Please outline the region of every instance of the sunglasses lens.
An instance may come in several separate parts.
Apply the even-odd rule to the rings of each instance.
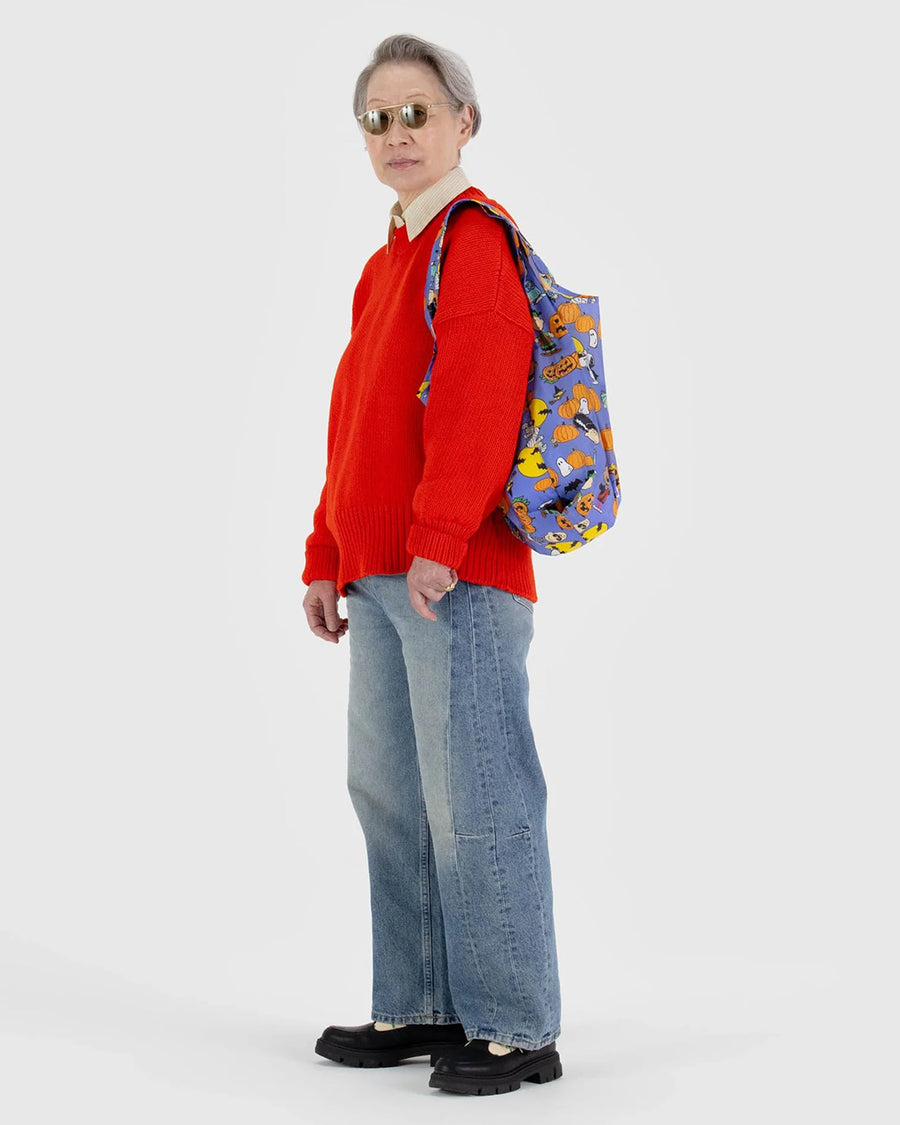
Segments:
[[[426,106],[416,103],[408,103],[401,108],[400,113],[401,122],[407,127],[411,129],[417,129],[422,127],[426,124],[428,117],[428,111]]]
[[[389,127],[390,117],[386,112],[378,109],[374,109],[366,112],[362,118],[362,125],[364,130],[371,135],[381,135],[385,133]]]

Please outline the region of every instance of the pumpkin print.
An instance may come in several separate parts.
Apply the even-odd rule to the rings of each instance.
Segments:
[[[561,315],[557,312],[552,315],[549,319],[549,327],[554,336],[561,337],[567,333],[567,329]]]
[[[593,458],[582,450],[576,449],[571,452],[567,458],[568,463],[575,468],[579,468],[588,465],[592,465],[595,463]]]
[[[587,401],[588,410],[599,411],[601,404],[599,397],[594,389],[589,387],[582,383],[576,383],[572,389],[573,397],[562,402],[558,408],[558,413],[562,418],[570,419],[580,412],[582,400]]]
[[[580,382],[573,385],[572,390],[573,397],[578,400],[585,398],[590,409],[599,411],[601,408],[601,401],[599,396],[594,389]]]
[[[552,440],[554,444],[574,440],[578,437],[580,432],[577,427],[567,424],[562,424],[554,428],[552,436]]]

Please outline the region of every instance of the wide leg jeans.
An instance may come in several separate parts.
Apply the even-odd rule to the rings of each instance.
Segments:
[[[405,574],[365,576],[347,586],[350,656],[348,719],[348,790],[365,838],[371,894],[373,972],[372,1019],[408,1023],[462,1023],[468,1039],[483,1038],[531,1050],[546,1045],[560,1035],[560,994],[546,821],[547,790],[530,723],[526,659],[534,630],[532,602],[499,588],[462,581],[431,606],[438,620],[423,619],[411,606]]]

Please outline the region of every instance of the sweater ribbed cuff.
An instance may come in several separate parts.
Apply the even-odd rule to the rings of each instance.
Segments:
[[[313,581],[322,579],[326,580],[337,581],[339,566],[339,547],[311,545],[306,548],[306,563],[300,579],[304,584],[308,585]]]
[[[410,527],[407,538],[407,551],[412,555],[434,561],[454,569],[458,568],[465,557],[468,547],[468,541],[457,537],[440,532],[414,522]]]

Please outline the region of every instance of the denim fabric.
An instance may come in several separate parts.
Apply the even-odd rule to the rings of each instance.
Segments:
[[[423,619],[411,606],[405,574],[376,574],[352,581],[346,588],[350,661],[348,716],[348,789],[365,838],[371,893],[373,972],[372,1019],[408,1023],[462,1023],[468,1039],[482,1038],[528,1049],[540,1048],[560,1035],[560,994],[546,823],[546,785],[530,726],[526,659],[534,629],[533,602],[496,587],[462,581],[431,606],[438,620]]]

